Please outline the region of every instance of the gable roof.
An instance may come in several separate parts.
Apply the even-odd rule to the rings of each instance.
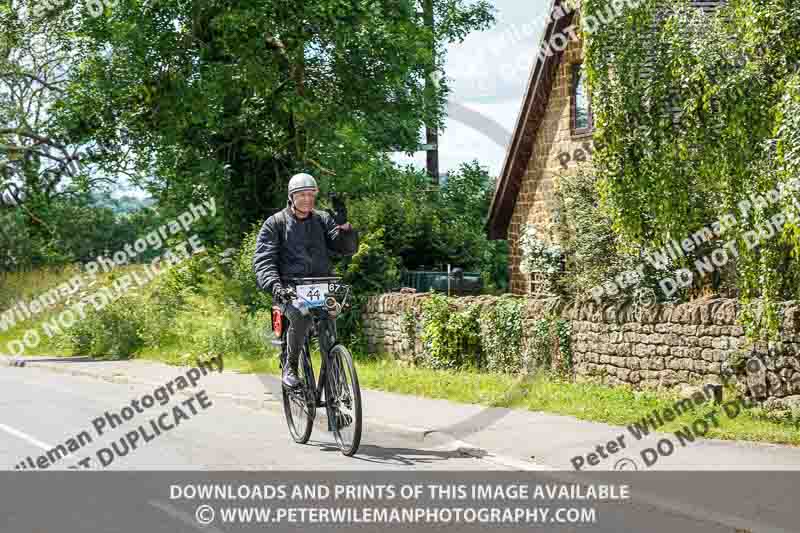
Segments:
[[[520,187],[531,157],[536,135],[545,113],[555,75],[564,51],[553,50],[551,56],[538,53],[546,43],[550,43],[554,35],[563,34],[565,29],[572,24],[579,7],[572,11],[566,4],[566,0],[552,0],[549,14],[563,12],[564,16],[554,19],[552,15],[542,35],[539,47],[535,50],[538,54],[533,66],[511,140],[509,144],[490,208],[487,223],[488,239],[506,239],[509,226]],[[723,4],[726,0],[691,0],[694,5],[708,13]]]

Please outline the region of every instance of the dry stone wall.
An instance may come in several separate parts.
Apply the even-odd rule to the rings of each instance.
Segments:
[[[668,304],[642,309],[630,305],[602,308],[590,302],[580,304],[556,298],[540,300],[524,298],[523,344],[527,344],[535,322],[551,312],[570,321],[572,327],[571,344],[575,376],[593,377],[609,384],[626,384],[644,388],[667,387],[688,387],[713,383],[731,383],[744,394],[765,402],[766,407],[800,408],[800,302],[782,303],[783,322],[779,342],[747,344],[743,329],[737,322],[739,304],[735,300],[717,299],[674,305]],[[409,358],[422,352],[420,309],[427,295],[391,293],[369,298],[365,310],[365,331],[371,350],[390,353],[401,358]],[[456,303],[460,308],[476,302],[482,305],[493,305],[498,296],[457,297]]]

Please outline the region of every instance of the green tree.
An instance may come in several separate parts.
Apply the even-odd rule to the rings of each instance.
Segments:
[[[432,188],[426,172],[409,168],[388,174],[391,188],[352,201],[350,210],[353,223],[371,233],[383,228],[383,245],[388,253],[399,260],[401,267],[410,270],[424,268],[444,268],[448,263],[468,270],[479,270],[485,273],[486,283],[491,287],[501,289],[507,286],[507,244],[503,241],[488,241],[484,229],[494,184],[487,171],[477,161],[460,166],[458,171],[450,173],[446,184],[440,189]]]
[[[220,236],[236,239],[252,224],[285,201],[284,187],[291,173],[303,170],[334,177],[368,173],[377,152],[389,146],[415,150],[421,125],[428,119],[439,120],[447,93],[446,83],[437,94],[436,105],[424,106],[424,71],[435,59],[426,44],[432,36],[418,18],[416,2],[408,0],[254,0],[232,3],[222,0],[145,2],[138,0],[123,0],[99,18],[77,18],[73,32],[81,66],[69,89],[70,101],[63,115],[72,122],[74,135],[86,134],[133,149],[142,179],[137,180],[163,203],[180,206],[214,196],[227,223]],[[468,7],[460,0],[443,0],[438,7],[439,25],[434,40],[440,47],[492,22],[490,5],[483,1]],[[376,170],[386,167],[382,160]]]

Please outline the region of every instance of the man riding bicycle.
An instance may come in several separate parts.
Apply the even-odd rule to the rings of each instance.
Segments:
[[[288,388],[299,386],[298,369],[299,358],[308,331],[312,324],[312,318],[290,302],[283,281],[293,277],[323,277],[331,275],[331,255],[354,255],[358,248],[358,233],[346,220],[337,225],[332,216],[326,212],[314,209],[317,195],[319,191],[316,180],[309,174],[302,173],[291,177],[288,188],[288,207],[264,221],[258,237],[253,262],[258,288],[272,293],[274,301],[286,303],[286,315],[290,323],[287,333],[287,363],[283,369],[282,381]]]

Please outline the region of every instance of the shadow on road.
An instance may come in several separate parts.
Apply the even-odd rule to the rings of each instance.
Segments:
[[[475,460],[471,457],[454,450],[421,449],[402,447],[385,447],[372,444],[365,444],[360,447],[357,453],[352,459],[358,461],[389,465],[396,464],[407,466],[415,466],[423,464],[433,464],[455,459],[466,459]],[[311,441],[307,445],[316,447],[323,451],[340,453],[339,449],[334,443]]]

